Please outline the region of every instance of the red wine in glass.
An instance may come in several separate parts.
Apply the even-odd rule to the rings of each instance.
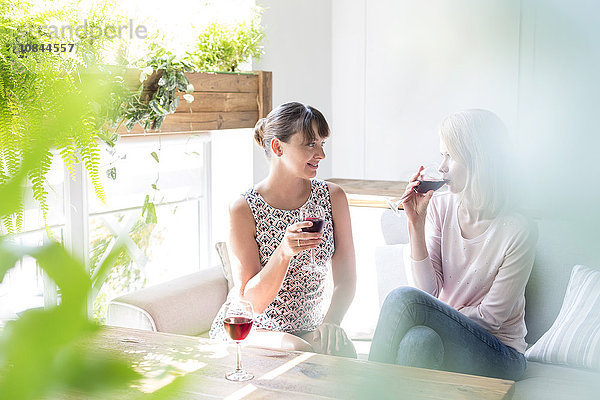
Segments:
[[[435,191],[439,189],[445,184],[449,181],[443,180],[421,180],[419,179],[420,184],[414,188],[419,193],[426,193],[431,190]]]
[[[309,227],[302,228],[303,233],[304,232],[310,232],[312,233],[321,232],[323,228],[324,222],[324,218],[307,217],[302,221],[307,221],[312,222],[313,225]]]
[[[233,341],[239,341],[243,340],[247,337],[250,332],[252,326],[253,320],[247,317],[228,317],[224,319],[224,328]]]
[[[312,222],[312,226],[302,228],[302,232],[309,232],[314,233],[321,232],[324,226],[325,212],[324,208],[312,202],[308,202],[300,209],[300,213],[299,217],[300,221],[308,221]],[[310,250],[310,260],[309,264],[302,267],[304,270],[311,271],[318,267],[318,265],[315,260],[314,254],[314,250],[312,247]]]
[[[224,377],[228,380],[241,382],[253,379],[254,376],[242,369],[241,358],[241,348],[240,343],[247,337],[251,330],[254,315],[251,303],[245,300],[237,299],[229,299],[224,306],[224,316],[223,325],[228,334],[236,344],[236,369],[232,372],[227,373]]]
[[[419,179],[415,180],[420,184],[412,189],[412,192],[406,192],[398,201],[393,201],[386,199],[387,203],[394,212],[399,213],[400,211],[399,205],[414,192],[424,194],[431,190],[435,191],[441,188],[444,184],[448,184],[450,181],[445,179],[441,179],[442,175],[437,167],[433,166],[428,166],[419,172]]]

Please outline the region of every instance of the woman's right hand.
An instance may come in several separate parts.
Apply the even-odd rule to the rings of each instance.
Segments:
[[[287,227],[284,237],[280,245],[284,255],[290,258],[304,250],[317,248],[319,246],[322,234],[319,232],[314,233],[310,232],[303,232],[301,229],[312,226],[312,222],[308,221],[302,221],[293,224]]]
[[[410,180],[403,195],[407,197],[402,202],[408,221],[413,225],[423,227],[425,224],[427,212],[427,208],[430,200],[433,195],[434,191],[432,190],[424,194],[416,191],[415,188],[421,183],[417,181],[425,167],[421,166],[418,171]]]

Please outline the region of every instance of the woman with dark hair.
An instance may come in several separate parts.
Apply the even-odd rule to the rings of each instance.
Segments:
[[[316,108],[292,101],[281,105],[257,122],[255,129],[255,140],[263,148],[270,163],[269,175],[230,205],[230,244],[232,256],[232,270],[235,283],[234,294],[252,303],[256,315],[255,324],[258,329],[248,340],[256,344],[288,340],[291,348],[329,354],[356,356],[354,348],[340,324],[354,296],[356,283],[355,258],[348,205],[345,193],[339,186],[315,178],[320,163],[325,157],[323,146],[330,133],[326,120]],[[308,203],[319,204],[325,211],[324,226],[321,233],[302,232],[302,228],[310,227],[312,222],[299,222],[300,207]],[[211,337],[224,337],[222,322],[223,315],[219,313],[212,326]],[[333,279],[333,292],[328,291],[326,283],[329,263]],[[319,267],[309,267],[311,248]],[[279,336],[272,332],[285,332],[293,335]]]
[[[433,196],[433,190],[423,195],[414,190],[418,185],[423,166],[408,184],[403,204],[408,221],[411,254],[404,259],[414,287],[402,287],[394,290],[384,301],[370,351],[370,360],[516,380],[524,373],[526,363],[524,355],[526,330],[524,318],[525,301],[524,292],[534,260],[537,229],[530,220],[518,213],[510,205],[507,187],[506,130],[501,120],[490,111],[475,109],[453,114],[444,120],[440,129],[440,148],[442,159],[439,169],[449,186],[449,193]]]

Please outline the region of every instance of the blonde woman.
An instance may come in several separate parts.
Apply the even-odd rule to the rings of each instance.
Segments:
[[[294,349],[354,357],[356,353],[352,344],[340,324],[354,296],[356,283],[355,258],[347,197],[339,186],[315,178],[320,162],[325,158],[324,145],[330,133],[328,125],[322,113],[313,107],[296,102],[279,105],[255,125],[255,139],[264,150],[271,166],[268,177],[248,190],[230,206],[230,242],[232,253],[232,268],[237,291],[242,298],[251,302],[256,313],[255,324],[259,329],[249,339],[253,344],[266,345],[276,342]],[[312,222],[299,222],[300,208],[310,202],[319,205],[326,211],[322,233],[303,232],[302,228],[310,227]],[[327,268],[308,267],[312,248],[319,266],[330,266],[333,279],[333,292],[329,303],[326,288]],[[212,326],[211,337],[224,336],[222,316],[220,312]],[[282,332],[294,335],[277,335]]]
[[[383,305],[369,356],[371,360],[517,380],[525,370],[526,329],[524,320],[525,288],[534,260],[534,248],[537,241],[537,230],[530,220],[514,211],[509,202],[506,179],[505,124],[491,111],[474,109],[453,114],[444,120],[439,131],[442,160],[439,170],[448,182],[449,192],[433,197],[433,191],[423,194],[414,191],[423,168],[410,180],[403,203],[408,221],[410,249],[407,265],[414,287],[401,287],[390,293]]]

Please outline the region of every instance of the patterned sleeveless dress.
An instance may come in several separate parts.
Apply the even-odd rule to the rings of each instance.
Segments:
[[[302,267],[310,263],[310,251],[303,251],[293,257],[281,287],[275,298],[263,313],[255,316],[254,327],[297,334],[316,329],[323,321],[331,296],[331,285],[326,283],[334,250],[334,241],[331,200],[326,182],[314,178],[311,182],[311,192],[308,201],[322,206],[325,211],[325,219],[320,246],[314,250],[315,260],[319,267],[307,269]],[[299,209],[285,210],[275,208],[268,204],[255,189],[251,188],[243,194],[251,209],[256,225],[256,240],[258,247],[261,267],[265,266],[273,253],[283,239],[287,227],[299,221]],[[223,327],[224,311],[222,307],[210,328],[210,338],[228,339]]]

